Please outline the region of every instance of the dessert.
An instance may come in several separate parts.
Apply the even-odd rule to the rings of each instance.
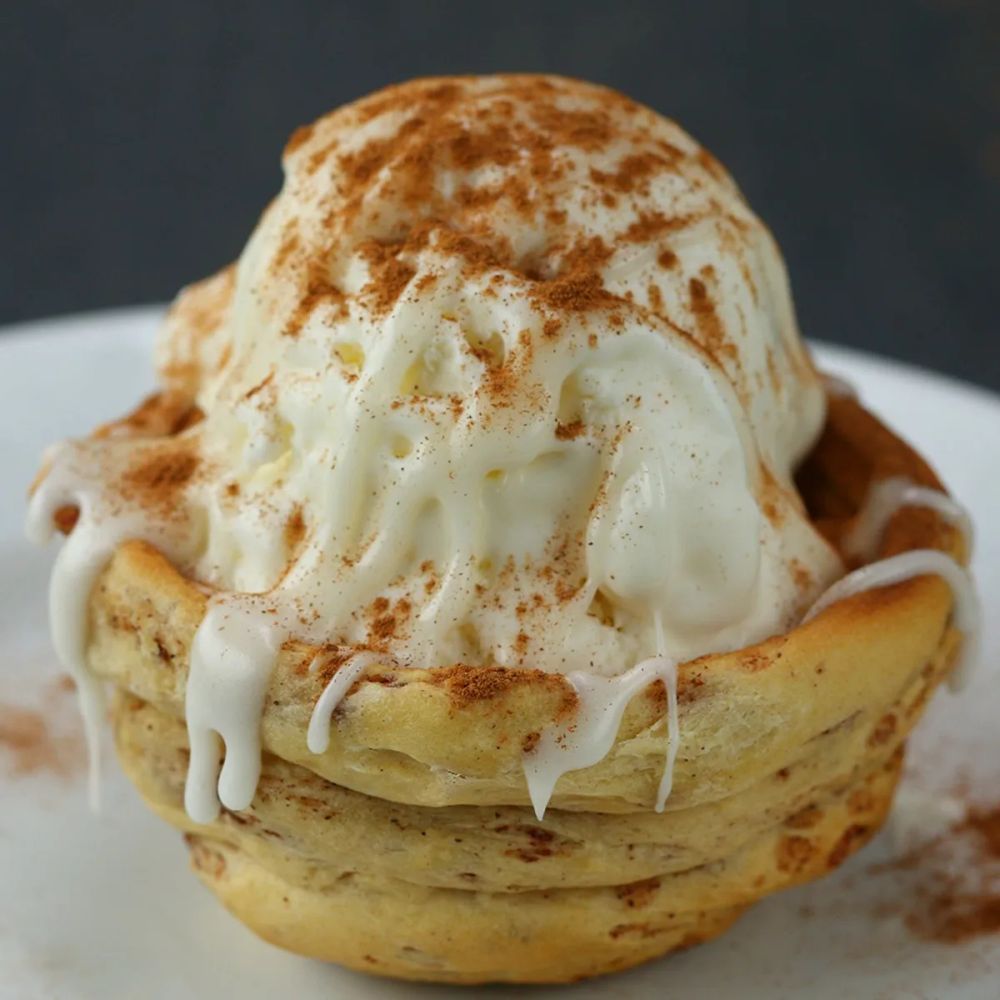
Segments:
[[[780,252],[722,167],[675,124],[607,89],[554,76],[425,79],[380,91],[295,132],[284,151],[285,182],[235,266],[182,292],[167,318],[156,354],[162,390],[132,414],[48,455],[31,500],[28,528],[40,540],[57,528],[66,533],[49,597],[55,647],[77,681],[94,757],[103,686],[110,681],[116,746],[124,768],[152,808],[186,834],[195,871],[239,918],[276,945],[379,974],[440,981],[564,981],[620,969],[718,934],[760,896],[834,868],[877,830],[891,801],[906,734],[976,628],[966,521],[927,465],[841,387],[825,385],[799,338]]]

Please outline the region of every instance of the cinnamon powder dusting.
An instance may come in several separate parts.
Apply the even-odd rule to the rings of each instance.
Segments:
[[[909,930],[923,939],[946,944],[960,944],[980,936],[1000,933],[1000,804],[985,808],[975,808],[947,834],[917,849],[896,862],[894,868],[915,873],[916,880],[902,916]],[[960,854],[962,863],[955,863]]]
[[[578,437],[586,431],[583,422],[579,419],[577,419],[565,424],[557,424],[556,429],[556,437],[560,440],[572,440]]]
[[[679,263],[677,255],[669,249],[662,250],[658,257],[658,264],[665,269],[674,269]]]
[[[533,291],[533,296],[537,302],[551,309],[572,312],[580,312],[612,304],[619,300],[605,289],[601,276],[595,271],[584,271],[548,282],[541,283]]]
[[[665,232],[680,230],[690,223],[689,218],[685,216],[669,218],[661,212],[643,213],[625,229],[620,238],[623,242],[632,243],[645,243],[653,240]]]
[[[45,711],[14,704],[0,704],[0,760],[11,777],[28,777],[43,773],[53,774],[65,779],[71,778],[82,772],[86,761],[86,751],[79,722],[75,714],[66,713],[73,721],[63,726],[56,724],[63,715],[63,698],[75,689],[70,678],[64,676],[57,679],[47,686],[43,695]]]
[[[716,309],[705,282],[697,278],[691,278],[689,282],[689,307],[694,317],[698,333],[698,340],[713,354],[723,353],[727,343],[723,325],[718,316]]]
[[[188,448],[178,449],[171,448],[154,452],[138,464],[126,470],[121,479],[121,496],[125,501],[165,516],[175,513],[177,501],[198,470],[201,460],[199,455]]]
[[[425,679],[430,683],[443,686],[456,708],[501,697],[517,687],[528,686],[539,690],[546,688],[561,699],[556,719],[574,710],[578,702],[578,697],[572,687],[565,682],[561,676],[527,668],[515,670],[498,667],[457,665],[429,671]]]
[[[672,164],[669,158],[657,152],[644,152],[623,157],[615,172],[602,171],[592,167],[590,173],[591,179],[598,185],[625,194],[638,190],[642,193],[647,193],[649,178]]]
[[[321,255],[320,259],[312,259],[306,268],[301,295],[290,315],[282,332],[286,336],[293,337],[298,336],[307,320],[320,305],[326,305],[336,313],[343,314],[345,307],[344,293],[330,280]]]
[[[625,97],[609,90],[529,75],[497,76],[489,88],[474,78],[417,81],[383,90],[295,132],[286,147],[288,177],[327,175],[334,180],[330,194],[318,201],[327,235],[322,246],[289,248],[288,236],[271,263],[284,272],[290,256],[306,254],[313,266],[304,276],[286,331],[294,335],[321,301],[340,297],[327,271],[341,248],[363,255],[371,276],[360,295],[377,315],[387,312],[417,273],[410,252],[428,248],[463,261],[465,278],[496,270],[529,284],[528,295],[544,311],[579,312],[622,304],[605,286],[599,270],[618,248],[691,224],[689,217],[642,210],[636,199],[650,196],[652,182],[661,175],[686,172],[693,177],[707,164],[696,146],[688,152],[650,134],[652,115]],[[573,177],[580,153],[601,156],[601,167],[584,168],[577,181],[591,205],[622,199],[637,209],[609,239],[609,246],[593,236],[583,248],[573,245],[580,226],[566,214],[560,181]],[[511,216],[534,228],[542,218],[550,227],[544,247],[523,258],[512,247],[505,222]],[[349,141],[377,117],[397,120],[355,146]],[[544,334],[554,336],[559,328],[549,321]],[[670,251],[663,251],[661,266],[674,259]],[[618,145],[627,151],[616,159],[611,151]]]
[[[286,521],[284,527],[284,536],[286,551],[295,554],[306,534],[306,525],[301,505],[296,505]]]
[[[289,155],[293,153],[301,146],[308,142],[314,131],[314,125],[310,124],[296,128],[288,140],[284,149],[284,155]]]
[[[414,267],[399,259],[400,246],[393,247],[370,241],[363,244],[359,249],[368,262],[371,279],[362,289],[362,293],[367,296],[375,312],[384,313],[391,309],[416,273]]]

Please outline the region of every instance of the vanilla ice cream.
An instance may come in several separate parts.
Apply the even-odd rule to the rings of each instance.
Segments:
[[[609,90],[559,78],[513,76],[420,81],[380,92],[300,129],[285,148],[285,186],[265,214],[234,271],[184,292],[160,340],[159,361],[166,384],[194,394],[206,418],[197,431],[198,448],[214,471],[189,494],[204,540],[189,569],[211,585],[247,592],[281,587],[315,638],[385,647],[416,665],[482,662],[617,674],[652,649],[654,612],[661,615],[668,647],[679,657],[737,647],[781,629],[839,572],[838,559],[810,525],[792,483],[792,470],[819,435],[825,395],[799,340],[779,249],[720,165],[675,124]]]

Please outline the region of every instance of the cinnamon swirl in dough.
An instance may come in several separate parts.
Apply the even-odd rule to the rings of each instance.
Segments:
[[[285,183],[234,267],[181,293],[157,347],[163,391],[129,417],[51,453],[32,497],[28,527],[41,539],[57,527],[67,534],[50,588],[53,637],[93,728],[109,685],[119,759],[151,808],[185,833],[196,872],[233,913],[269,941],[301,953],[384,975],[449,982],[559,982],[621,969],[719,934],[755,899],[833,869],[877,830],[890,804],[907,733],[975,630],[975,598],[965,570],[969,528],[927,465],[846,392],[828,394],[798,335],[779,251],[722,167],[675,124],[609,90],[554,76],[425,79],[379,92],[295,132],[285,151]]]

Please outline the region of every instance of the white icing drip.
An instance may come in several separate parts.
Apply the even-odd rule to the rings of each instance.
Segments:
[[[312,754],[324,754],[329,747],[330,729],[333,713],[348,691],[369,666],[386,661],[387,656],[365,651],[356,654],[347,662],[341,665],[328,683],[315,705],[310,720],[307,732],[307,746]],[[318,654],[309,666],[310,673],[315,672],[322,664],[325,654]]]
[[[848,381],[838,376],[827,373],[823,373],[822,378],[823,383],[828,395],[838,398],[854,399],[858,399],[858,393],[854,385]]]
[[[254,797],[261,769],[261,743],[260,730],[263,704],[274,663],[286,633],[275,608],[259,595],[228,594],[212,598],[192,643],[185,707],[190,749],[190,759],[185,789],[185,809],[194,822],[209,823],[218,815],[220,802],[231,810],[247,809]],[[220,770],[220,737],[226,751]]]
[[[26,533],[30,541],[44,545],[55,533],[55,513],[64,506],[77,508],[77,520],[58,555],[50,577],[48,601],[49,622],[53,645],[59,662],[75,682],[82,717],[89,764],[88,789],[91,808],[98,809],[100,796],[100,730],[104,707],[103,686],[87,667],[86,654],[89,598],[96,579],[119,545],[127,539],[142,539],[166,547],[165,534],[138,511],[111,511],[94,469],[97,460],[89,443],[67,442],[50,450],[51,469],[30,498],[26,521]]]
[[[851,529],[844,538],[844,550],[848,555],[871,560],[877,553],[880,541],[885,529],[899,510],[906,507],[923,507],[931,509],[962,533],[970,550],[973,543],[972,521],[963,506],[942,491],[918,485],[903,477],[891,477],[880,481],[871,488],[864,504]]]
[[[668,710],[667,717],[668,739],[664,769],[658,789],[655,810],[661,813],[672,790],[675,761],[680,743],[680,735],[677,690],[677,662],[666,655],[665,648],[665,639],[661,617],[657,614],[654,620],[657,639],[658,658],[662,663],[664,671],[661,677],[666,688]]]
[[[833,604],[867,590],[899,583],[912,578],[925,575],[940,575],[952,589],[954,599],[953,618],[955,627],[963,634],[964,640],[961,656],[952,673],[951,682],[953,688],[964,686],[968,679],[969,665],[975,660],[979,642],[980,607],[970,574],[951,557],[937,550],[923,549],[909,551],[862,567],[845,576],[832,585],[807,612],[802,623],[810,621]]]
[[[524,756],[523,767],[531,800],[537,819],[542,820],[558,779],[565,773],[595,765],[606,756],[614,743],[625,709],[633,697],[655,680],[662,680],[674,705],[672,715],[676,717],[676,664],[667,657],[656,656],[641,662],[626,673],[614,678],[606,678],[582,672],[567,673],[566,678],[578,695],[578,707],[573,721],[562,727],[545,730],[531,753]],[[670,729],[667,763],[657,796],[657,811],[662,810],[672,783],[672,759],[676,752],[676,730]]]
[[[626,673],[614,678],[605,678],[582,672],[571,673],[565,676],[578,695],[578,705],[574,719],[563,726],[546,729],[533,750],[523,758],[523,767],[533,808],[539,821],[543,819],[557,782],[564,773],[596,765],[608,754],[614,743],[625,709],[634,696],[656,680],[663,680],[668,700],[668,733],[665,766],[658,788],[655,809],[661,813],[672,789],[674,763],[679,745],[679,731],[677,701],[677,662],[661,652],[655,656],[641,662]],[[659,640],[663,635],[662,624],[657,619],[656,630]]]
[[[98,808],[100,794],[100,727],[104,701],[101,683],[87,670],[85,657],[86,639],[87,603],[94,581],[115,547],[108,537],[98,538],[100,531],[87,521],[77,526],[58,554],[49,583],[48,608],[52,641],[58,660],[75,682],[82,719],[89,762],[89,797],[92,808]]]

